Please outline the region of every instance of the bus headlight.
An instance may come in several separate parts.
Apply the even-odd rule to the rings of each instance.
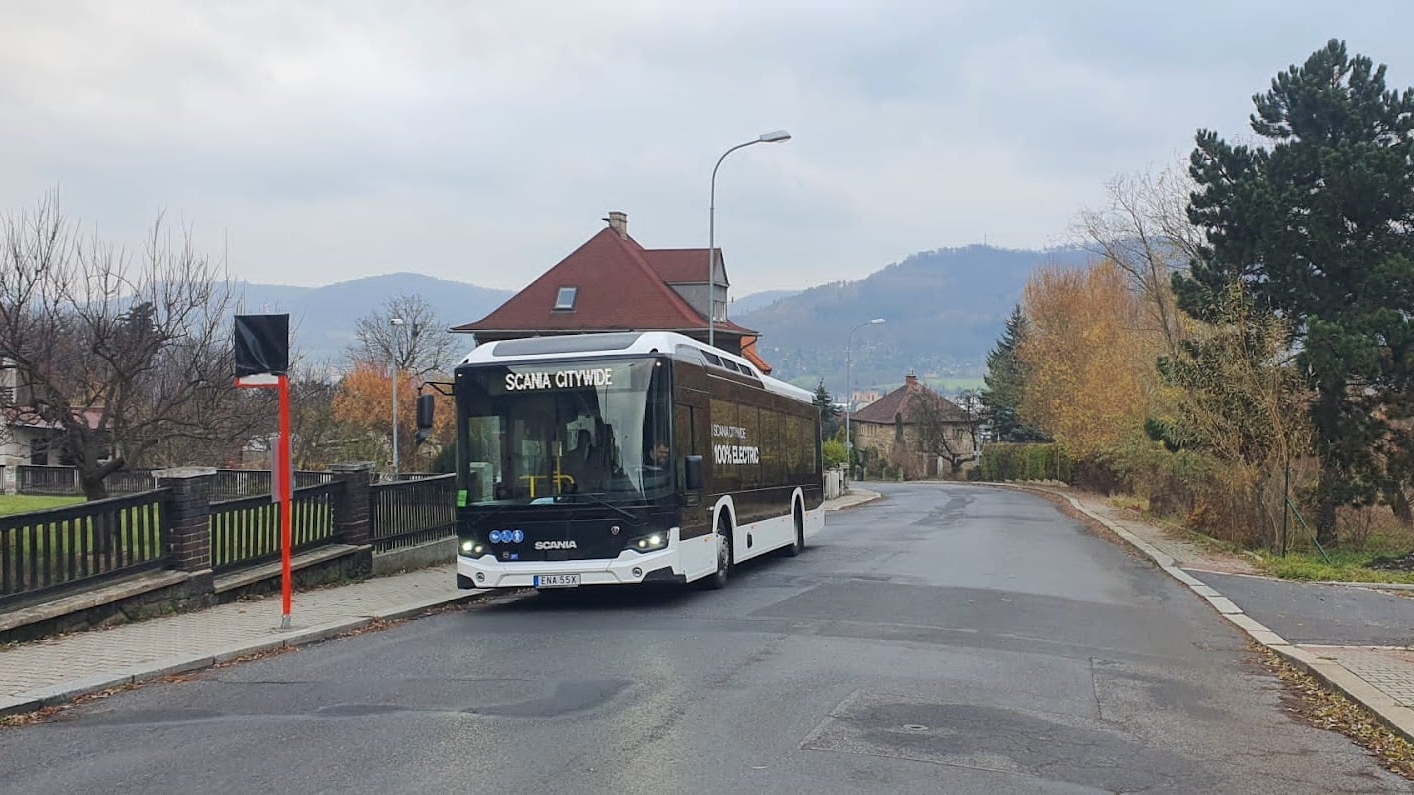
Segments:
[[[485,552],[485,546],[472,540],[463,540],[460,546],[461,554],[465,556],[477,557]]]
[[[658,532],[631,540],[628,545],[629,548],[639,552],[650,552],[665,548],[668,543],[668,534],[664,532]]]

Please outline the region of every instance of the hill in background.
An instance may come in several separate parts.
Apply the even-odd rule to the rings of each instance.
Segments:
[[[395,273],[340,282],[316,288],[240,282],[235,287],[244,299],[243,313],[290,313],[292,342],[299,354],[310,360],[342,365],[348,345],[354,342],[355,321],[382,308],[388,299],[401,294],[418,295],[428,301],[439,320],[448,327],[480,319],[504,302],[513,292],[410,273]],[[470,350],[474,341],[470,335],[457,335],[463,349]]]
[[[734,317],[767,307],[779,300],[799,295],[803,290],[772,290],[749,294],[738,298],[732,298],[728,313]]]
[[[976,385],[985,370],[985,357],[1003,331],[1006,318],[1019,301],[1027,278],[1038,268],[1049,265],[1076,267],[1090,258],[1079,249],[1011,250],[976,245],[920,252],[860,279],[791,290],[768,291],[739,297],[731,304],[730,319],[761,332],[760,351],[779,377],[812,389],[823,375],[830,393],[842,396],[845,389],[845,346],[851,328],[872,318],[883,317],[887,323],[855,332],[852,358],[855,388],[891,390],[901,384],[906,373],[913,371],[936,388],[955,393],[960,387]],[[396,273],[336,283],[318,288],[240,283],[245,313],[290,312],[295,346],[306,359],[341,365],[357,320],[383,307],[389,298],[403,293],[425,297],[446,327],[481,319],[514,293],[412,273]],[[458,350],[471,348],[470,335],[460,338]]]
[[[850,329],[873,318],[885,318],[885,324],[861,329],[853,334],[853,380],[856,390],[873,386],[888,390],[899,386],[910,369],[935,385],[972,384],[985,373],[985,356],[999,338],[1029,276],[1042,266],[1076,267],[1088,261],[1091,255],[1079,249],[1011,250],[977,245],[916,253],[861,280],[838,282],[813,287],[746,312],[735,311],[746,299],[734,303],[731,320],[763,333],[758,347],[776,375],[812,389],[822,375],[831,394],[843,395],[845,384],[845,350]]]

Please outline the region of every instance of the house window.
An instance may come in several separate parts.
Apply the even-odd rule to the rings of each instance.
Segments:
[[[573,310],[577,294],[577,287],[571,286],[559,287],[554,308],[556,310]]]
[[[954,429],[954,439],[959,440],[963,440],[965,437],[965,429],[959,427]]]
[[[44,466],[49,464],[50,441],[47,437],[41,436],[37,436],[30,440],[30,465]]]
[[[904,426],[901,414],[896,414],[894,420],[895,440],[901,442],[904,440]]]

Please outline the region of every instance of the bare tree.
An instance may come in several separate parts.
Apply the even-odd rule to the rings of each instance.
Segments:
[[[51,194],[32,210],[3,218],[0,293],[0,356],[14,361],[27,398],[17,410],[26,424],[51,427],[60,441],[63,456],[78,467],[84,494],[91,499],[106,497],[104,478],[132,463],[172,464],[223,456],[239,446],[262,414],[248,408],[254,397],[232,388],[233,357],[229,325],[232,291],[223,270],[193,249],[189,229],[174,239],[160,215],[154,223],[141,254],[136,258],[94,236],[82,237]]]
[[[357,320],[351,358],[385,366],[392,365],[396,370],[420,377],[446,370],[454,349],[454,338],[443,323],[438,320],[430,303],[423,296],[402,294],[387,300],[382,307]]]
[[[914,427],[915,440],[920,452],[946,460],[949,464],[953,475],[957,475],[966,461],[972,459],[976,449],[979,418],[977,413],[963,408],[930,390],[921,389],[909,397],[907,410],[909,423]],[[965,444],[964,440],[970,440],[970,444]]]
[[[336,420],[332,407],[333,399],[338,389],[338,376],[336,368],[328,363],[302,362],[291,367],[291,414],[292,454],[296,467],[302,469],[321,469],[338,460],[347,439],[356,432]]]
[[[1098,210],[1082,210],[1073,230],[1083,248],[1114,263],[1128,276],[1132,289],[1143,298],[1155,324],[1162,332],[1169,354],[1175,355],[1183,335],[1180,316],[1172,295],[1171,280],[1173,272],[1185,270],[1197,255],[1202,233],[1188,222],[1186,208],[1193,185],[1185,170],[1171,167],[1157,174],[1120,175],[1106,185],[1110,205]]]

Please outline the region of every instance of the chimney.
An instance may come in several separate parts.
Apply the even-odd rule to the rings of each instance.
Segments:
[[[906,386],[910,387],[914,386],[917,382],[917,378],[914,372],[910,371],[905,378]]]
[[[627,214],[621,211],[611,211],[605,219],[608,223],[610,228],[619,234],[621,238],[628,239],[627,222]]]

